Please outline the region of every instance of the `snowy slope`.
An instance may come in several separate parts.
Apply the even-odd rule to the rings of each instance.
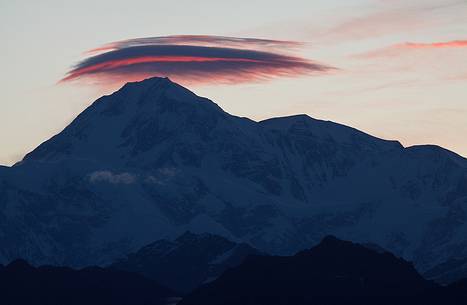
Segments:
[[[467,160],[451,152],[436,146],[402,147],[398,142],[381,140],[349,127],[300,115],[257,122],[229,115],[208,99],[202,98],[165,78],[152,78],[141,82],[130,83],[111,95],[100,98],[84,111],[63,131],[42,144],[12,168],[0,167],[0,263],[21,257],[36,263],[70,264],[76,266],[107,263],[157,239],[175,237],[187,230],[219,234],[235,241],[244,241],[261,250],[274,253],[291,253],[315,244],[325,235],[332,234],[344,239],[375,243],[416,263],[423,270],[453,257],[467,256]]]

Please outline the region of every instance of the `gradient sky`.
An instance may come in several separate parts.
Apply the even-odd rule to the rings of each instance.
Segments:
[[[12,1],[0,0],[0,33],[3,41],[0,50],[0,164],[9,165],[21,159],[25,153],[61,130],[78,114],[98,97],[118,88],[118,83],[97,86],[82,82],[59,83],[75,65],[88,56],[85,52],[113,42],[137,38],[177,35],[213,35],[303,42],[301,49],[287,46],[274,50],[336,68],[332,73],[287,74],[261,81],[244,79],[227,83],[213,80],[188,85],[195,93],[210,98],[230,113],[258,120],[270,117],[304,113],[316,118],[330,120],[349,125],[379,137],[400,140],[404,145],[437,144],[467,157],[467,0],[407,0],[223,1]]]

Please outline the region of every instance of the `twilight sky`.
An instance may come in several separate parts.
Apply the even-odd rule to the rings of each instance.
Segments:
[[[398,0],[210,1],[109,1],[14,1],[0,0],[0,33],[3,41],[0,50],[0,164],[10,165],[22,158],[24,154],[64,128],[71,120],[98,97],[118,89],[124,81],[153,76],[166,76],[213,100],[230,113],[258,120],[270,117],[304,113],[316,118],[330,120],[349,125],[379,137],[400,140],[404,145],[437,144],[467,157],[467,0]]]

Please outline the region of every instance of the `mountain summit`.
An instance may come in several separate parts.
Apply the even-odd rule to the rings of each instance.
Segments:
[[[398,142],[379,139],[352,128],[331,122],[318,120],[302,115],[271,119],[259,122],[230,115],[214,103],[165,78],[151,78],[141,82],[129,83],[113,94],[98,99],[61,132],[39,146],[13,167],[0,167],[0,264],[20,257],[36,264],[49,263],[77,266],[109,263],[155,240],[175,237],[188,230],[198,233],[207,232],[221,235],[237,242],[246,242],[263,251],[274,253],[291,253],[315,243],[328,234],[364,243],[374,243],[416,263],[420,269],[427,269],[450,258],[467,256],[467,160],[451,152],[436,146],[419,146],[404,148]]]

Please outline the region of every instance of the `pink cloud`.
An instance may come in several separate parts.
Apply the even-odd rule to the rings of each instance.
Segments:
[[[283,50],[300,46],[300,42],[216,36],[201,36],[184,35],[176,36],[138,38],[111,43],[87,52],[89,56],[72,68],[60,82],[90,80],[94,83],[107,85],[139,80],[154,76],[166,76],[185,84],[226,83],[230,84],[263,81],[279,77],[295,77],[303,75],[326,73],[335,69],[329,66],[301,57],[284,54]],[[273,50],[280,47],[282,52]],[[266,47],[270,51],[263,51]]]
[[[351,41],[376,38],[381,38],[382,36],[397,35],[423,31],[427,29],[451,23],[454,17],[461,14],[465,9],[467,5],[465,1],[454,0],[442,1],[418,0],[410,1],[382,0],[373,4],[370,11],[344,19],[327,30],[321,33],[324,39],[333,42]],[[354,9],[358,12],[367,7],[363,7],[360,9]]]
[[[416,43],[408,42],[406,43],[393,46],[394,48],[407,49],[427,49],[448,48],[454,48],[467,47],[467,40],[456,40],[452,41],[443,42],[423,43]]]
[[[452,40],[454,41],[424,43],[408,42],[393,45],[383,48],[360,54],[359,54],[354,57],[361,58],[372,58],[385,57],[398,56],[404,53],[409,52],[413,50],[425,50],[448,49],[463,48],[467,47],[467,40]]]
[[[155,45],[192,45],[212,47],[221,45],[224,47],[268,50],[277,49],[294,49],[302,47],[304,43],[295,41],[277,40],[253,38],[232,37],[208,35],[174,35],[170,36],[148,37],[131,39],[109,43],[103,46],[85,52],[85,54],[93,54],[115,50],[129,47]]]

